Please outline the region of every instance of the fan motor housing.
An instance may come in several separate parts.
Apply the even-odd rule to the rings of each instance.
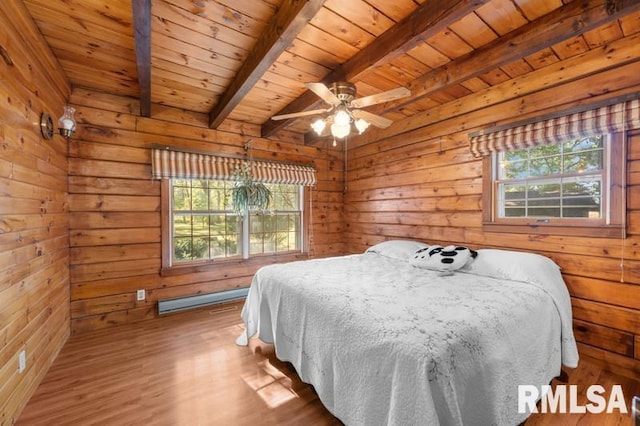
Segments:
[[[334,82],[329,86],[329,90],[339,99],[344,103],[348,103],[352,101],[355,97],[356,93],[356,87],[354,84],[347,82]]]

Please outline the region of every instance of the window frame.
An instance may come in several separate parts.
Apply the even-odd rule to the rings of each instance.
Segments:
[[[624,180],[622,163],[622,152],[624,145],[624,136],[622,132],[604,135],[607,140],[604,155],[604,161],[606,169],[603,178],[602,199],[607,202],[603,219],[561,218],[498,218],[498,210],[498,155],[494,153],[483,158],[482,172],[483,176],[482,217],[484,231],[493,232],[550,235],[583,236],[609,238],[618,237],[623,226],[624,202]]]
[[[309,199],[310,193],[309,188],[300,184],[300,220],[301,246],[299,250],[288,251],[284,252],[249,254],[249,246],[244,247],[245,241],[249,241],[249,211],[241,221],[240,225],[242,232],[240,240],[242,247],[240,255],[226,258],[204,259],[177,263],[173,263],[173,231],[171,222],[172,214],[172,188],[171,179],[162,179],[161,184],[161,260],[162,266],[160,272],[160,276],[168,276],[199,272],[211,271],[224,265],[230,265],[256,262],[257,259],[274,258],[284,262],[299,259],[307,256],[309,244],[308,226],[309,220],[309,211],[305,207],[305,202]]]

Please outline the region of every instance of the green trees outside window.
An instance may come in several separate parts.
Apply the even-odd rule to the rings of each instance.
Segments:
[[[250,211],[243,217],[236,212],[231,195],[233,181],[174,179],[171,183],[171,237],[173,248],[173,261],[180,263],[249,256],[255,254],[266,254],[300,250],[302,246],[302,229],[301,222],[302,214],[301,189],[299,185],[267,185],[274,195],[270,212],[257,214]],[[248,232],[248,238],[243,238],[243,232]],[[243,226],[243,221],[248,221],[247,226]]]

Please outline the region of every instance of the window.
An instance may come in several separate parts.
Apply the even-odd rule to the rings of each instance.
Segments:
[[[162,241],[171,248],[168,259],[164,259],[166,266],[177,266],[204,263],[218,260],[247,258],[254,255],[289,253],[293,251],[302,251],[303,245],[302,221],[303,217],[303,187],[299,185],[283,184],[267,184],[273,195],[271,214],[260,214],[250,213],[243,219],[235,212],[230,202],[230,191],[234,182],[221,180],[191,179],[172,179],[167,181],[169,199],[167,203],[170,207],[167,212],[170,230]]]
[[[492,196],[483,204],[485,228],[493,231],[549,233],[579,235],[610,236],[603,228],[620,226],[622,210],[621,174],[616,165],[620,163],[621,134],[612,134],[571,139],[561,143],[540,145],[528,148],[496,152],[486,157],[485,174],[485,193]],[[517,226],[526,226],[518,231]],[[594,232],[595,227],[600,231]]]
[[[498,153],[498,166],[496,184],[498,218],[559,218],[574,219],[578,218],[600,220],[606,216],[603,189],[606,181],[605,144],[606,139],[602,136],[577,139],[558,144],[544,145],[531,148]]]

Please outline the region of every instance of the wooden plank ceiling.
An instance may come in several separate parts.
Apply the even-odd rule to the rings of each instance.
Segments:
[[[213,128],[227,119],[263,125],[263,134],[270,135],[282,128],[305,134],[309,129],[310,118],[279,122],[269,120],[274,114],[318,107],[318,98],[303,87],[304,82],[348,80],[356,84],[359,98],[406,85],[414,95],[407,100],[366,108],[394,120],[405,118],[567,58],[601,47],[636,31],[640,23],[639,1],[626,0],[429,0],[44,0],[23,0],[74,86],[141,99],[142,115],[154,114],[148,103],[166,105],[209,114]]]

